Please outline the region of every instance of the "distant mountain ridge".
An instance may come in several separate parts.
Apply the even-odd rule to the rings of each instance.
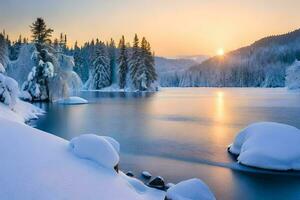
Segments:
[[[297,30],[281,35],[265,37],[257,41],[250,45],[227,53],[223,56],[215,56],[208,59],[200,64],[191,67],[181,74],[177,74],[173,79],[179,84],[174,86],[171,82],[169,86],[192,87],[204,86],[211,87],[285,87],[285,74],[287,66],[291,65],[295,60],[300,59],[300,29]]]
[[[155,57],[155,65],[156,71],[158,75],[159,82],[161,86],[168,86],[169,84],[169,78],[173,79],[172,78],[175,74],[182,73],[186,70],[192,66],[198,65],[199,64],[208,57],[204,56],[200,55],[202,56],[188,56],[171,58],[161,57]]]

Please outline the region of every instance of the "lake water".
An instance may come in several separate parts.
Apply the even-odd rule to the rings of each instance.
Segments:
[[[289,124],[300,128],[300,92],[293,92],[282,89],[257,89],[251,88],[247,89],[233,88],[169,88],[156,93],[143,93],[139,94],[125,93],[82,92],[80,96],[89,100],[90,104],[82,105],[37,104],[48,112],[33,124],[38,128],[66,139],[70,139],[81,134],[91,133],[112,136],[121,143],[121,168],[124,172],[131,170],[139,177],[141,171],[145,170],[149,171],[154,175],[162,175],[166,181],[176,183],[182,180],[194,177],[198,177],[208,184],[218,199],[231,200],[235,199],[252,200],[300,200],[300,172],[281,173],[258,170],[241,166],[236,163],[234,158],[227,153],[226,148],[233,140],[239,130],[251,123],[261,121],[271,121]]]

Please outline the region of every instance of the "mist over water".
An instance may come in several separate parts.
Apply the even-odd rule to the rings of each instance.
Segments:
[[[36,104],[46,110],[47,114],[34,123],[36,127],[66,139],[70,139],[81,134],[92,133],[100,135],[106,135],[116,138],[121,144],[121,169],[125,171],[131,170],[138,176],[142,170],[147,170],[156,175],[161,175],[168,181],[175,183],[184,179],[195,177],[201,178],[209,185],[219,199],[300,199],[300,175],[296,172],[285,173],[259,170],[238,165],[233,157],[227,153],[226,148],[233,140],[238,131],[251,123],[261,121],[271,121],[285,123],[300,128],[300,93],[288,91],[284,89],[224,88],[169,88],[156,93],[115,93],[93,92],[83,92],[79,95],[89,100],[90,104],[82,105]]]

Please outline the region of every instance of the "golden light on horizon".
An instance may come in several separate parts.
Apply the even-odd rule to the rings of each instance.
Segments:
[[[217,55],[219,56],[223,56],[224,54],[224,49],[223,48],[219,48],[217,51]]]

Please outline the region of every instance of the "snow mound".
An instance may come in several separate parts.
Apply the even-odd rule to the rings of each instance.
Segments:
[[[210,190],[208,186],[202,181],[198,179],[194,178],[189,180],[183,181],[171,187],[167,190],[167,199],[172,200],[214,200],[216,199],[213,194]]]
[[[118,153],[120,153],[120,146],[119,142],[114,139],[114,138],[107,136],[101,136],[110,143],[114,148],[117,152]]]
[[[249,126],[244,129],[237,135],[233,144],[229,148],[229,152],[238,155],[237,161],[245,165],[260,168],[275,170],[300,170],[300,130],[292,126],[287,125],[278,123],[270,122],[261,122],[259,123],[255,123]]]
[[[69,151],[69,142],[48,133],[35,129],[24,124],[14,122],[0,117],[0,153],[1,163],[0,168],[1,186],[0,199],[6,199],[21,200],[25,199],[36,200],[51,200],[55,199],[60,200],[64,199],[73,200],[81,200],[85,199],[92,200],[163,200],[165,195],[165,192],[148,188],[142,188],[142,185],[128,181],[124,176],[111,170],[107,170],[83,159],[79,159]]]
[[[67,97],[69,98],[62,99],[55,101],[56,103],[70,105],[83,104],[87,104],[88,102],[88,101],[80,97],[73,96],[71,97]]]
[[[82,135],[71,140],[70,142],[70,146],[71,148],[73,153],[80,158],[87,159],[93,161],[106,168],[108,168],[113,169],[119,162],[119,156],[118,151],[117,151],[115,146],[115,142],[111,143],[114,139],[106,139],[109,137],[104,137],[91,134],[85,134],[87,135]]]

